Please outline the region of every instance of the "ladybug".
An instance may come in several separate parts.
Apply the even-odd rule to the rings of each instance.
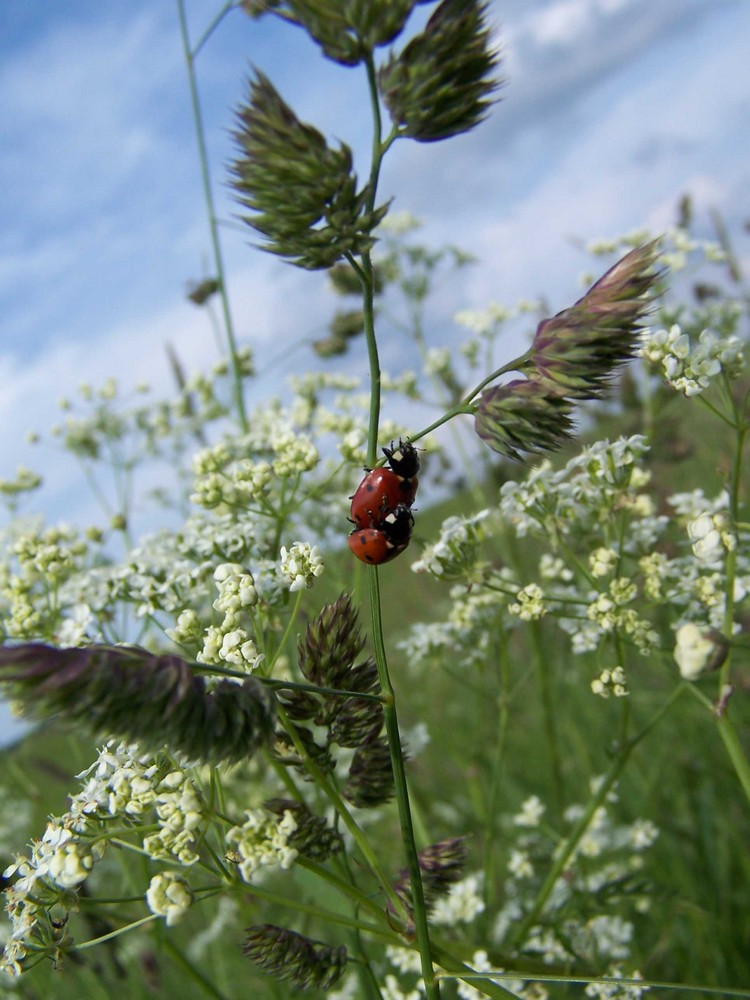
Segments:
[[[387,512],[379,523],[379,527],[355,528],[348,537],[348,545],[353,554],[362,561],[372,565],[378,565],[390,561],[406,549],[410,541],[414,520],[408,505],[402,503],[397,505],[392,511]]]
[[[418,452],[408,439],[405,443],[400,438],[398,448],[382,448],[391,469],[400,477],[405,480],[415,479],[419,470],[420,464]]]
[[[360,484],[352,498],[350,518],[358,528],[378,527],[384,517],[401,505],[411,507],[415,499],[418,485],[419,458],[417,451],[410,442],[402,443],[400,440],[398,448],[382,448],[391,468],[377,468],[369,471]]]

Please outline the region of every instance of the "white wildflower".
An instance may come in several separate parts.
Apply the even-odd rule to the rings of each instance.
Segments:
[[[179,922],[192,904],[194,897],[188,882],[176,873],[171,871],[166,871],[152,877],[146,895],[147,904],[152,913],[165,917],[167,926],[172,926]]]
[[[517,826],[527,828],[538,826],[545,811],[546,807],[537,795],[532,795],[523,802],[521,807],[521,811],[513,817],[513,823]]]
[[[318,547],[305,542],[296,542],[288,549],[282,545],[280,552],[280,575],[289,581],[289,590],[293,592],[312,587],[315,578],[321,575],[324,570],[322,556]]]

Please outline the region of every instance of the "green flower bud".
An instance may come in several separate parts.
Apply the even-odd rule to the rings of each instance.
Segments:
[[[289,982],[301,989],[315,989],[327,992],[343,976],[348,960],[346,947],[334,948],[305,937],[292,931],[269,924],[247,927],[243,953],[264,972],[282,981]]]
[[[333,61],[349,66],[357,65],[377,47],[389,43],[401,32],[416,0],[243,0],[242,7],[250,16],[259,17],[266,13],[274,13],[286,20],[301,26],[321,47],[325,55]]]
[[[491,449],[515,460],[521,460],[521,451],[535,453],[557,449],[572,436],[573,424],[570,416],[571,404],[560,391],[532,377],[527,380],[515,380],[503,385],[490,388],[482,394],[476,409],[475,428],[477,433]]]
[[[336,311],[330,325],[330,330],[333,337],[344,339],[352,338],[361,334],[364,332],[364,315],[361,309],[344,311]]]
[[[331,268],[328,275],[333,289],[338,295],[352,295],[361,296],[362,286],[358,275],[349,264],[340,264]],[[375,294],[380,294],[384,287],[384,278],[382,266],[375,265],[372,272],[373,288]]]
[[[390,800],[394,793],[394,781],[388,744],[384,739],[374,738],[359,746],[352,759],[348,778],[342,793],[350,803],[359,808],[373,808]]]
[[[199,306],[204,304],[214,295],[218,292],[221,286],[219,279],[215,278],[208,278],[198,283],[191,283],[187,293],[187,297],[190,301]]]
[[[119,647],[95,644],[86,647],[57,649],[39,642],[0,647],[0,681],[8,686],[10,696],[34,710],[36,714],[55,714],[84,725],[97,736],[115,736],[156,751],[166,745],[171,751],[183,754],[190,760],[214,763],[244,761],[267,743],[272,731],[273,712],[263,686],[250,677],[241,684],[223,680],[210,688],[188,663],[173,655],[155,656],[138,647]]]
[[[255,213],[242,218],[268,241],[265,248],[307,269],[330,268],[347,253],[361,253],[370,248],[375,240],[370,234],[387,212],[387,205],[372,211],[367,210],[368,188],[357,193],[350,148],[342,143],[338,149],[331,149],[320,132],[299,120],[266,77],[258,72],[251,83],[248,103],[240,107],[237,115],[239,127],[234,134],[241,156],[232,164],[233,182],[240,203]]]
[[[487,4],[482,0],[443,0],[428,22],[423,32],[415,36],[398,55],[393,55],[379,71],[379,81],[384,100],[393,120],[403,134],[424,142],[440,140],[470,130],[484,119],[491,103],[490,96],[500,85],[492,76],[499,59],[491,46],[491,33],[485,22]]]
[[[343,841],[341,834],[331,828],[323,818],[314,815],[303,802],[278,798],[264,802],[264,808],[282,818],[285,812],[291,812],[296,823],[296,828],[289,838],[289,845],[297,850],[300,855],[318,862],[323,862],[342,849]]]
[[[334,336],[323,338],[314,341],[312,345],[313,349],[318,356],[324,358],[332,357],[346,353],[349,346],[345,338]]]

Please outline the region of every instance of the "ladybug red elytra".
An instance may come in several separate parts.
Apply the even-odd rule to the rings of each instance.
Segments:
[[[386,513],[379,523],[379,527],[357,528],[348,536],[348,546],[358,559],[372,565],[378,565],[390,561],[406,549],[410,541],[414,518],[407,504],[398,504],[394,509]]]
[[[350,515],[353,522],[360,528],[377,526],[386,514],[403,504],[410,507],[414,501],[418,483],[416,479],[403,479],[390,469],[378,468],[367,473],[352,498]]]
[[[412,443],[399,441],[398,448],[382,448],[391,468],[377,468],[369,471],[360,484],[352,498],[350,514],[351,519],[358,528],[378,527],[384,517],[400,505],[411,507],[415,499],[418,485],[419,456]]]

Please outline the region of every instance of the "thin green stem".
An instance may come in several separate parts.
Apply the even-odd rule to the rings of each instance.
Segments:
[[[213,195],[205,133],[195,71],[195,56],[198,52],[191,50],[185,10],[185,0],[177,0],[181,35],[190,88],[192,110],[198,146],[204,196],[207,210],[214,262],[219,286],[219,292],[233,382],[233,393],[237,416],[243,433],[249,428],[244,400],[241,365],[237,349],[236,339],[226,287],[226,275],[218,229],[218,224]],[[201,43],[208,37],[204,34]]]
[[[226,0],[225,4],[216,14],[193,47],[192,52],[193,58],[195,58],[214,31],[226,15],[237,6],[236,0]]]
[[[499,377],[512,371],[521,371],[525,363],[531,356],[532,352],[530,348],[527,352],[498,368],[485,378],[465,396],[462,401],[463,404],[469,404],[479,393],[484,387]]]
[[[393,688],[389,677],[381,614],[381,602],[377,567],[370,567],[369,578],[372,634],[379,679],[384,700],[384,714],[401,832],[410,880],[415,927],[427,1000],[439,1000],[440,993],[433,970],[426,910],[410,806]],[[359,267],[352,261],[355,271],[359,274],[362,288],[364,323],[368,354],[370,381],[370,401],[367,456],[369,465],[374,465],[377,459],[381,396],[381,374],[374,320],[374,287],[371,256],[366,251],[361,257]],[[374,207],[382,158],[393,137],[383,144],[381,138],[381,116],[374,60],[369,55],[366,62],[373,120],[372,158],[368,194],[368,210]]]
[[[484,889],[485,903],[489,910],[494,904],[494,895],[497,890],[496,865],[496,838],[501,786],[510,713],[510,666],[507,645],[507,634],[502,628],[499,632],[499,660],[500,692],[498,698],[498,715],[497,732],[492,764],[487,810],[485,840]]]
[[[731,718],[726,711],[717,715],[718,729],[726,750],[747,798],[750,804],[750,764]]]
[[[372,634],[379,679],[382,692],[385,698],[384,714],[394,780],[394,785],[403,845],[410,879],[414,921],[421,962],[426,997],[430,1000],[439,1000],[440,993],[433,969],[428,922],[417,849],[410,807],[403,752],[398,724],[395,696],[388,669],[382,624],[378,569],[371,566],[369,576]]]
[[[395,945],[402,945],[402,940],[395,931],[384,923],[383,909],[358,890],[354,885],[339,878],[320,866],[299,857],[295,862],[296,866],[305,868],[323,879],[340,893],[355,902],[360,908],[368,910],[372,915],[378,918],[379,923],[367,922],[311,904],[304,903],[298,898],[290,898],[256,885],[252,886],[252,896],[267,902],[321,919],[326,923],[334,923],[364,931],[372,935],[382,938]]]
[[[461,414],[474,414],[476,408],[472,401],[485,386],[499,377],[512,371],[518,371],[529,356],[529,352],[504,365],[493,372],[465,395],[461,401],[444,412],[442,416],[415,434],[410,435],[410,441],[415,442],[424,437]]]
[[[157,918],[156,914],[150,914],[147,916],[116,929],[96,938],[75,945],[74,951],[82,951],[118,937],[148,923],[155,921]]]
[[[548,653],[542,641],[540,622],[532,621],[530,625],[530,634],[535,673],[542,706],[543,721],[545,730],[550,768],[552,775],[557,816],[561,817],[564,807],[564,786],[555,717],[556,711],[556,701],[552,688],[553,682]]]
[[[704,993],[712,996],[750,998],[750,989],[740,989],[694,985],[665,981],[629,978],[568,976],[564,975],[536,973],[532,976],[535,982],[545,982],[549,983],[614,986],[620,991],[630,985],[642,991],[654,989],[671,990],[690,993]],[[446,980],[459,978],[469,983],[476,984],[478,988],[484,991],[488,985],[487,980],[491,976],[495,979],[519,979],[519,973],[475,973],[467,972],[461,975],[444,971],[439,977]],[[511,996],[518,996],[513,992]]]
[[[307,753],[297,734],[294,726],[282,706],[278,703],[277,708],[278,716],[291,738],[297,752],[304,761],[307,770],[325,796],[329,799],[337,814],[349,831],[373,874],[379,882],[384,893],[396,913],[403,913],[403,904],[397,895],[364,833],[354,819],[340,794]]]

